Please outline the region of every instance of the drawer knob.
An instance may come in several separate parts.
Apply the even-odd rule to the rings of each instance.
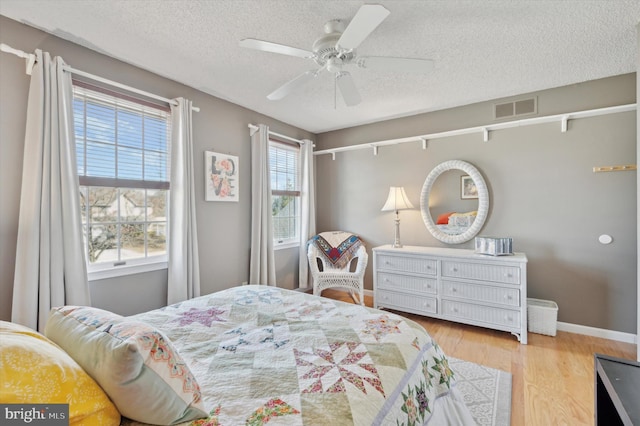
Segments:
[[[459,270],[457,268],[453,267],[451,269],[452,272],[456,272]]]
[[[512,300],[514,298],[510,295],[505,294],[504,297],[504,299],[508,300]]]
[[[511,322],[513,321],[513,317],[509,316],[505,316],[504,319],[507,321]]]
[[[454,293],[458,291],[457,288],[453,287],[455,288],[452,288],[452,292],[454,292]]]

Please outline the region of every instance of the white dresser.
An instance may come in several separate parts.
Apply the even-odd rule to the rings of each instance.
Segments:
[[[473,250],[446,248],[409,246],[394,248],[390,245],[373,248],[373,268],[374,308],[385,308],[500,330],[513,333],[523,345],[527,343],[527,299],[526,256],[521,253],[498,257],[476,254]]]

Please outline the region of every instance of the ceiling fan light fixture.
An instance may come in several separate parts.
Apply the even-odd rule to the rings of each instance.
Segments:
[[[330,58],[327,62],[327,71],[334,73],[340,72],[342,70],[343,60],[338,57],[332,57],[334,58]]]

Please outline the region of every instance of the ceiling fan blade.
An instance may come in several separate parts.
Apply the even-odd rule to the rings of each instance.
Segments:
[[[302,74],[289,81],[268,95],[267,98],[270,100],[280,100],[318,75],[318,70],[310,70]]]
[[[311,58],[315,55],[312,52],[305,50],[289,46],[271,42],[255,39],[248,38],[240,41],[239,44],[242,47],[268,52],[304,58]]]
[[[336,82],[344,101],[347,106],[353,106],[358,104],[361,102],[361,98],[353,79],[350,73],[346,72],[337,72],[336,75]]]
[[[356,61],[357,65],[362,68],[384,71],[405,72],[426,73],[432,71],[434,67],[434,61],[427,59],[404,58],[386,57],[359,57]]]
[[[347,50],[351,50],[357,48],[364,40],[390,13],[384,6],[375,4],[364,4],[358,11],[345,30],[336,44],[338,49]]]

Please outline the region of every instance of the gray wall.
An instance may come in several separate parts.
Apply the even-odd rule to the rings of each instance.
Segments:
[[[263,123],[269,125],[272,130],[292,137],[313,139],[313,135],[260,114],[127,64],[0,16],[0,40],[15,48],[28,52],[40,49],[62,57],[72,67],[169,98],[184,97],[191,99],[202,111],[194,113],[193,122],[196,190],[200,195],[196,206],[199,235],[201,290],[204,294],[231,287],[248,280],[250,236],[250,147],[247,123]],[[24,60],[2,52],[0,56],[0,299],[0,320],[10,320],[21,181],[26,111],[29,77],[25,74]],[[123,314],[132,314],[166,304],[166,270],[122,278],[91,282],[91,292],[94,305]],[[204,202],[203,158],[205,149],[240,156],[240,199],[238,203]],[[278,272],[279,285],[286,288],[297,287],[297,251],[283,250],[276,253],[277,266],[285,269]]]
[[[557,301],[560,321],[636,334],[636,281],[637,259],[636,230],[636,172],[592,173],[593,166],[633,164],[636,158],[636,112],[626,112],[570,121],[568,133],[560,133],[560,123],[542,124],[491,132],[489,142],[483,142],[481,133],[431,140],[426,150],[417,142],[379,148],[377,157],[368,149],[338,153],[333,161],[330,155],[316,156],[318,231],[338,229],[352,231],[362,236],[369,248],[393,242],[393,212],[380,212],[391,186],[404,186],[412,203],[418,208],[423,183],[430,170],[442,161],[457,159],[471,162],[481,171],[489,187],[491,204],[489,217],[480,235],[509,236],[514,239],[514,249],[528,255],[528,296]],[[492,101],[320,134],[316,140],[317,150],[477,126],[493,122]],[[636,102],[636,74],[630,74],[534,93],[538,98],[538,115],[542,116]],[[406,245],[445,246],[430,235],[424,225],[419,209],[400,212],[402,242]],[[597,237],[605,233],[613,237],[613,244],[601,245]],[[371,261],[367,271],[365,287],[372,289]],[[472,248],[471,241],[456,247]],[[528,95],[503,100],[519,99]]]

